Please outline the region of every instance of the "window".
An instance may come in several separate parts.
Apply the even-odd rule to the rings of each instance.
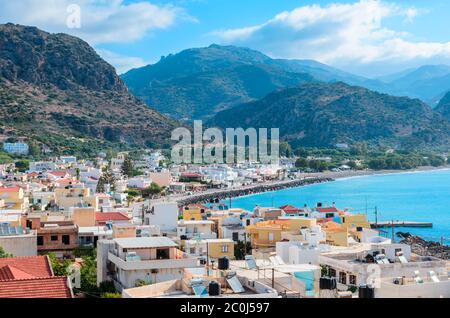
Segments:
[[[37,245],[39,246],[43,246],[44,244],[43,236],[37,236]]]
[[[222,253],[228,253],[228,245],[222,245],[221,248]]]
[[[193,233],[197,233],[198,231],[197,227],[194,227],[193,232]]]
[[[332,268],[329,268],[329,273],[330,277],[336,277],[336,270]]]
[[[68,235],[63,235],[62,238],[62,244],[65,245],[70,245],[70,236]]]
[[[195,254],[195,248],[190,248],[190,254]]]
[[[356,283],[356,276],[354,275],[350,275],[349,278],[349,283],[350,285],[354,285],[355,287]]]
[[[159,260],[166,259],[170,259],[170,251],[167,247],[167,249],[157,249],[156,254],[156,258]]]
[[[232,236],[233,240],[233,241],[237,242],[239,239],[239,232],[233,232]]]
[[[58,236],[56,235],[52,235],[51,237],[51,241],[54,242],[54,241],[58,241]]]
[[[340,272],[339,275],[339,283],[343,284],[347,284],[347,274],[344,272]]]
[[[268,238],[270,242],[274,241],[274,237],[273,233],[269,233],[268,236]]]

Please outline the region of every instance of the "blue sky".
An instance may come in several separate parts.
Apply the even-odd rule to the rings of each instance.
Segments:
[[[213,43],[245,46],[259,50],[273,57],[299,59],[313,59],[365,76],[374,77],[426,64],[450,64],[450,18],[450,0],[379,1],[375,0],[342,1],[308,0],[156,0],[26,0],[16,1],[0,0],[0,23],[11,22],[37,26],[49,32],[66,32],[80,37],[88,42],[121,73],[131,68],[157,62],[161,56],[178,52],[186,48],[207,46]],[[67,19],[78,13],[69,8],[74,3],[80,8],[79,23],[76,28],[68,27]]]

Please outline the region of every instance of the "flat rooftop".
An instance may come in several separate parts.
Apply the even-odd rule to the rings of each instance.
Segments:
[[[166,237],[137,237],[135,238],[118,238],[114,239],[115,243],[116,243],[123,248],[135,249],[144,248],[170,247],[177,247],[178,245],[170,239]]]

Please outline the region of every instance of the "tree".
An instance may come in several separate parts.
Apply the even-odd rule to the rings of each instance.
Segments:
[[[328,165],[325,161],[317,160],[312,160],[310,161],[309,162],[309,167],[314,170],[322,172],[328,169]]]
[[[142,196],[145,198],[151,198],[155,196],[156,195],[161,193],[163,189],[158,185],[156,183],[152,183],[150,186],[142,191]]]
[[[121,168],[122,174],[128,176],[126,177],[130,177],[134,176],[134,169],[132,161],[130,157],[129,156],[125,156],[125,158]]]
[[[13,255],[8,253],[0,246],[0,258],[8,258],[13,257]]]
[[[251,254],[252,247],[250,242],[245,243],[241,241],[240,241],[235,244],[234,250],[234,254],[237,260],[243,260],[245,259],[245,255],[247,255]]]
[[[101,298],[122,298],[122,295],[119,293],[103,293],[101,296]]]
[[[16,169],[20,172],[24,172],[29,169],[29,160],[18,160],[15,164]]]
[[[294,152],[295,155],[301,157],[306,157],[310,154],[309,153],[306,149],[302,148],[297,148]]]
[[[280,156],[291,157],[293,152],[291,146],[288,142],[281,142],[279,145],[279,152]]]
[[[99,180],[97,184],[96,192],[99,193],[104,193],[105,191],[105,185],[108,184],[112,187],[110,188],[114,188],[115,184],[115,180],[114,176],[110,170],[108,166],[104,168],[103,173]]]
[[[296,168],[301,168],[299,169],[307,168],[308,166],[308,161],[304,158],[298,158],[295,163]]]
[[[95,257],[91,256],[86,256],[82,258],[83,260],[82,265],[80,269],[81,279],[81,291],[89,294],[91,293],[95,293],[99,292],[97,285],[97,272],[96,261]]]
[[[54,253],[49,253],[48,256],[50,260],[51,265],[55,276],[67,276],[68,272],[68,268],[70,264],[71,263],[67,260],[62,261],[58,260]]]

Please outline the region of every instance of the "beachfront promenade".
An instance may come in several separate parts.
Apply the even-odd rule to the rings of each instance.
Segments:
[[[210,189],[206,191],[195,193],[189,195],[185,194],[174,194],[153,201],[159,201],[163,202],[168,201],[176,202],[181,206],[196,203],[205,203],[217,199],[221,200],[254,194],[279,190],[289,188],[297,187],[319,183],[334,181],[335,179],[376,174],[380,172],[365,170],[362,171],[347,171],[335,172],[309,173],[301,174],[297,179],[281,180],[275,180],[264,182],[255,183],[250,185],[235,187],[237,188],[217,189]]]

